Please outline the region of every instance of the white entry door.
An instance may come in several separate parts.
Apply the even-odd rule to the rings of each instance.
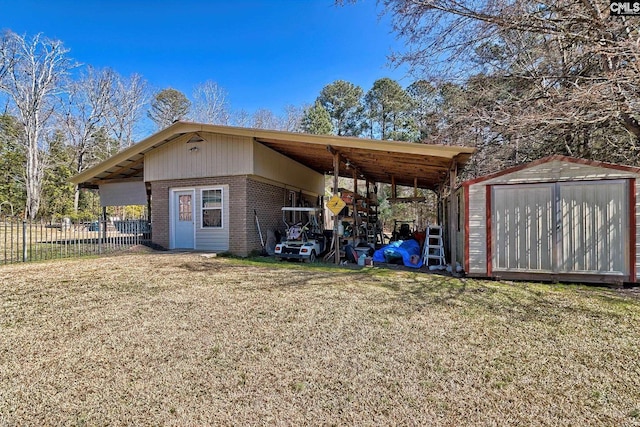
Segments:
[[[173,241],[171,247],[178,249],[194,249],[195,236],[195,215],[194,211],[195,199],[193,190],[186,190],[184,191],[174,191],[172,201],[172,235]]]

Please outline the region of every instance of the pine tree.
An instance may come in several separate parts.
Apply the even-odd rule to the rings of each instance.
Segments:
[[[15,117],[5,114],[0,116],[0,170],[2,170],[2,174],[0,174],[0,210],[3,215],[12,213],[16,214],[24,208],[26,202],[25,171],[25,150],[24,137],[22,129]]]
[[[363,115],[364,109],[362,103],[363,90],[358,86],[346,81],[341,80],[337,80],[322,89],[317,99],[328,113],[330,117],[333,128],[333,134],[340,136],[359,136],[363,130]]]
[[[302,132],[319,135],[326,134],[331,134],[332,128],[331,118],[328,112],[322,105],[319,100],[316,100],[314,105],[305,109],[301,125]]]
[[[147,114],[150,119],[156,123],[159,130],[169,126],[176,121],[184,119],[187,117],[191,106],[190,102],[182,92],[171,88],[167,88],[162,90],[154,95],[150,109]]]

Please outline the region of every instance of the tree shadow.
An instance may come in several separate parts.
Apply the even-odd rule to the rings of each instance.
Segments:
[[[519,322],[542,322],[548,324],[558,324],[568,316],[576,315],[592,317],[621,316],[630,311],[640,314],[640,300],[603,288],[591,289],[579,286],[521,282],[511,282],[457,278],[444,274],[419,271],[400,271],[354,267],[330,266],[322,264],[283,264],[237,261],[230,262],[212,259],[182,263],[177,267],[192,272],[202,272],[213,275],[223,272],[229,273],[235,270],[240,274],[254,274],[274,277],[274,269],[287,274],[275,273],[275,280],[268,283],[253,282],[250,286],[295,290],[307,287],[357,285],[380,287],[389,294],[382,296],[371,296],[372,302],[390,300],[397,304],[396,311],[408,315],[435,307],[454,306],[474,312],[481,312]],[[587,298],[595,298],[600,304],[585,303]]]

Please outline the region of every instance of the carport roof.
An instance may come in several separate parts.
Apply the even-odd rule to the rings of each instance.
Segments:
[[[392,141],[373,140],[358,138],[308,134],[182,122],[176,122],[171,126],[122,151],[99,164],[73,177],[70,181],[85,187],[95,187],[100,184],[126,180],[143,180],[144,158],[146,153],[179,138],[185,141],[200,137],[197,133],[209,133],[248,137],[320,173],[333,173],[333,153],[338,152],[341,158],[340,176],[352,177],[354,169],[359,173],[358,178],[376,182],[413,186],[415,182],[419,188],[435,189],[445,181],[449,170],[455,161],[459,167],[464,166],[474,152],[474,148],[455,146],[432,145]],[[348,161],[350,168],[344,167]]]

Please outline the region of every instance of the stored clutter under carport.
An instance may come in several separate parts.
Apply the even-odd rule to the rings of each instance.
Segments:
[[[621,283],[639,281],[640,259],[640,238],[638,224],[640,220],[640,168],[625,166],[561,156],[553,156],[462,183],[457,191],[455,200],[459,207],[457,259],[469,276],[518,279]]]

